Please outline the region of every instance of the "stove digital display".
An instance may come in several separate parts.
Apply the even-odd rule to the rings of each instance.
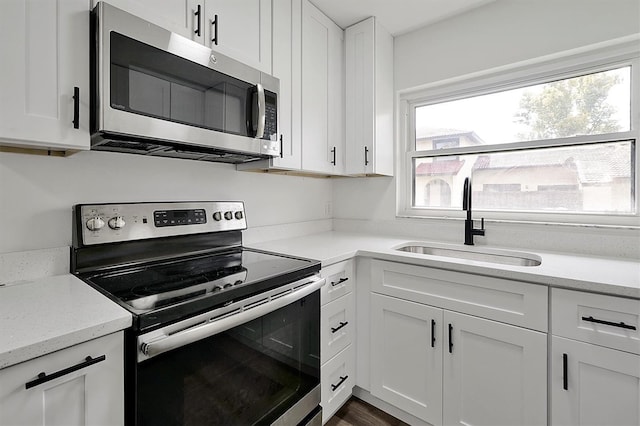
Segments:
[[[191,209],[189,210],[166,210],[154,211],[154,223],[156,227],[203,224],[207,222],[205,209]]]

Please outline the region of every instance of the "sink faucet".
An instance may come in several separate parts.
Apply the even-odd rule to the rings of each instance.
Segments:
[[[470,178],[466,177],[464,182],[463,197],[463,208],[467,213],[465,221],[465,232],[464,245],[474,245],[473,239],[474,235],[485,236],[484,222],[484,218],[481,218],[481,228],[474,228],[472,217],[472,187]]]

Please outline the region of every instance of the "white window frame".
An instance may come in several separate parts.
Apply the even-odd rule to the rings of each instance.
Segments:
[[[500,222],[518,222],[625,228],[640,228],[640,146],[640,73],[640,36],[630,36],[611,41],[473,74],[433,83],[417,88],[400,91],[397,95],[397,136],[398,140],[397,217],[423,218],[460,219],[465,215],[463,211],[455,209],[413,207],[413,159],[422,156],[459,155],[492,152],[510,151],[517,149],[567,146],[598,142],[610,142],[628,140],[635,140],[635,214],[583,213],[552,213],[548,212],[489,210],[474,209],[474,219],[482,217],[489,221]],[[476,146],[424,151],[415,151],[415,107],[503,91],[606,70],[631,65],[631,131],[545,140]],[[463,194],[451,194],[455,197]]]

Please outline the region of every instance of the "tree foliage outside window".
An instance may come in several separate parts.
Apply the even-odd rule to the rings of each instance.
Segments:
[[[619,122],[614,116],[618,108],[609,101],[610,92],[613,87],[621,83],[620,75],[608,73],[596,73],[577,78],[560,80],[546,84],[542,90],[537,93],[530,91],[525,91],[520,100],[520,110],[515,117],[517,122],[523,124],[528,127],[529,131],[520,135],[521,139],[528,140],[559,138],[583,135],[611,133],[621,130]]]

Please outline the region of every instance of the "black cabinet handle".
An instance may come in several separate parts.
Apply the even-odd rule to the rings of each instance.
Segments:
[[[281,134],[279,139],[280,143],[280,158],[283,158],[283,135]]]
[[[336,286],[344,282],[348,281],[349,278],[345,277],[344,277],[335,282],[331,282],[331,286],[335,287]]]
[[[214,36],[211,41],[214,45],[218,45],[218,15],[216,14],[215,13],[214,18],[211,24],[213,28],[214,32]]]
[[[83,362],[48,375],[44,372],[38,373],[38,378],[28,382],[25,384],[25,388],[28,389],[63,376],[70,373],[103,361],[106,359],[106,354],[98,357],[94,358],[87,356]]]
[[[365,146],[364,149],[365,153],[364,151],[365,166],[367,166],[369,164],[368,157],[368,151],[369,151],[367,146]]]
[[[79,117],[80,95],[80,91],[79,87],[74,87],[74,93],[73,97],[74,103],[73,122],[73,126],[75,129],[79,129]]]
[[[563,388],[564,390],[568,390],[568,356],[565,352],[563,355]]]
[[[194,32],[199,38],[201,35],[201,6],[199,3],[197,6],[197,10],[198,11],[194,12],[194,16],[197,16],[197,24]]]
[[[340,376],[340,381],[336,384],[332,384],[331,387],[332,391],[334,391],[343,383],[347,380],[349,376],[347,375],[343,376]]]
[[[436,339],[435,338],[435,328],[436,324],[435,320],[432,319],[431,322],[431,347],[434,348],[435,346]]]
[[[449,353],[452,353],[453,345],[453,335],[452,337],[453,332],[453,328],[452,324],[450,324],[448,325],[449,337]]]
[[[348,325],[348,322],[346,321],[344,322],[340,322],[338,327],[332,327],[331,329],[332,333],[335,333],[347,325]]]
[[[593,316],[585,317],[580,318],[584,321],[613,326],[625,329],[636,330],[636,326],[629,325],[622,322],[617,323],[604,320],[600,320],[592,317]]]
[[[333,154],[333,158],[331,162],[334,165],[336,165],[336,147],[333,147],[330,152]]]

